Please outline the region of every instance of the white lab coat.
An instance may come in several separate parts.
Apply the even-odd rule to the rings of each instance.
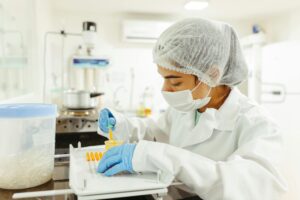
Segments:
[[[277,126],[263,109],[241,93],[234,87],[230,94],[220,109],[208,109],[200,115],[199,122],[195,126],[195,111],[183,115],[170,107],[158,120],[149,119],[127,118],[119,113],[113,112],[117,122],[114,136],[120,139],[127,139],[131,141],[139,141],[136,147],[133,158],[133,167],[135,171],[156,171],[160,170],[167,175],[171,175],[186,185],[180,189],[195,193],[204,200],[273,200],[280,199],[281,194],[286,190],[286,184],[279,171],[278,166],[280,161],[282,142],[281,134]],[[149,141],[155,138],[157,142]]]

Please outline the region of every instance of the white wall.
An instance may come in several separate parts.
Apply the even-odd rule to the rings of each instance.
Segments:
[[[269,42],[276,42],[290,40],[300,40],[300,9],[292,12],[286,13],[264,19],[261,23],[266,30],[268,37]]]

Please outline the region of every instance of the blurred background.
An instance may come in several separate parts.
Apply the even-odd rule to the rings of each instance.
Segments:
[[[57,121],[57,133],[63,137],[65,133],[83,134],[95,131],[98,110],[107,106],[131,116],[146,117],[155,116],[164,111],[167,106],[160,94],[162,82],[152,61],[152,48],[159,35],[169,26],[176,21],[188,17],[203,17],[230,23],[237,31],[250,69],[248,80],[239,86],[242,92],[267,108],[282,128],[285,142],[284,163],[284,171],[289,184],[289,192],[285,195],[284,200],[300,199],[300,172],[300,132],[300,120],[298,116],[300,109],[300,5],[299,0],[195,0],[93,0],[0,0],[0,103],[27,102],[44,102],[58,104],[60,112]],[[78,119],[75,123],[69,119]],[[79,123],[85,120],[91,123]]]

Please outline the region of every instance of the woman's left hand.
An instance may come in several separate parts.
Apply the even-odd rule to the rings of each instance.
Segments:
[[[111,176],[117,174],[121,172],[128,172],[133,173],[132,161],[133,155],[136,145],[137,144],[125,144],[120,146],[114,147],[110,149],[105,153],[98,166],[97,172],[102,173],[106,176]]]

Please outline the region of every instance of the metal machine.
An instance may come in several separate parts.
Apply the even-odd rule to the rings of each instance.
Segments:
[[[63,30],[58,32],[46,32],[44,40],[45,47],[44,54],[44,71],[45,75],[44,90],[44,100],[49,97],[51,98],[50,102],[54,102],[51,91],[57,91],[56,103],[60,106],[59,115],[56,120],[56,154],[64,154],[68,153],[70,143],[71,144],[75,145],[80,141],[83,146],[98,145],[103,144],[104,138],[97,134],[98,120],[98,113],[100,98],[104,93],[100,91],[101,80],[99,80],[105,68],[110,65],[110,59],[106,56],[97,54],[95,51],[97,44],[97,26],[95,22],[85,21],[83,25],[81,33],[75,33],[67,32]],[[53,39],[60,37],[62,50],[61,51],[61,67],[59,71],[54,71],[46,67],[47,49],[48,40],[51,35],[55,36]],[[83,43],[79,44],[78,48],[75,53],[71,55],[69,61],[64,60],[64,51],[65,39],[68,37],[79,37]],[[60,80],[58,84],[50,85],[46,83],[46,74],[55,74],[56,79]]]

